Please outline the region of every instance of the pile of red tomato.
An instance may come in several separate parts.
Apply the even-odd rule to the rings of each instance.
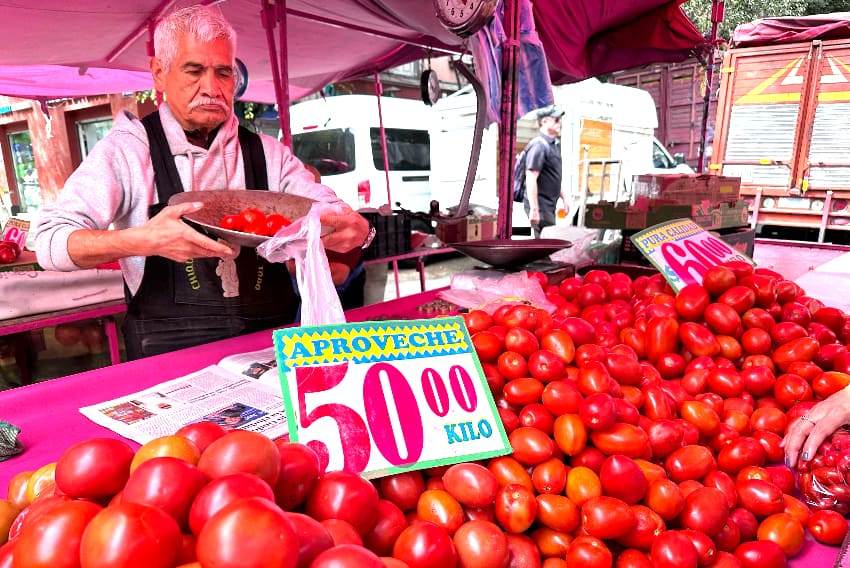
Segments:
[[[796,496],[795,481],[809,470],[794,472],[784,465],[780,442],[787,426],[816,401],[850,384],[850,322],[840,310],[826,307],[777,274],[737,262],[708,270],[702,286],[688,286],[675,296],[659,275],[636,277],[596,270],[545,288],[555,313],[524,305],[504,305],[491,314],[476,310],[463,315],[514,452],[486,461],[401,473],[369,482],[346,472],[328,472],[308,447],[202,423],[149,443],[136,452],[117,440],[90,440],[69,448],[55,464],[16,476],[0,509],[0,542],[9,524],[9,542],[0,548],[0,568],[42,566],[235,566],[423,568],[700,567],[780,568],[803,547],[807,531],[821,543],[840,545],[848,528],[833,499],[808,504]],[[845,440],[834,439],[829,452],[847,454]]]
[[[291,224],[291,220],[281,214],[273,213],[267,215],[258,209],[254,208],[247,208],[236,214],[232,214],[224,215],[219,222],[219,226],[224,229],[253,234],[261,236],[273,236],[282,228]]]

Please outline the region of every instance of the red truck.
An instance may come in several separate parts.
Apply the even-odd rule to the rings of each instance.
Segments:
[[[734,48],[725,52],[719,70],[716,111],[709,114],[709,124],[713,123],[713,138],[708,171],[741,178],[741,195],[749,202],[751,225],[761,229],[766,227],[808,229],[799,233],[805,239],[846,243],[850,235],[850,58],[850,21],[828,15],[803,17],[768,18],[737,27],[732,39]],[[656,96],[661,118],[669,122],[659,136],[673,152],[686,150],[690,162],[697,155],[700,130],[699,115],[695,107],[702,108],[701,90],[705,77],[697,63],[677,64],[694,67],[691,90],[687,90],[684,71],[679,73],[680,85],[668,79],[668,86],[660,85],[657,92],[667,92],[665,103]],[[634,70],[614,75],[614,81],[629,84],[628,75],[642,72]],[[680,97],[670,96],[674,86]],[[687,144],[677,149],[687,134]],[[675,71],[667,71],[670,77],[677,77]]]

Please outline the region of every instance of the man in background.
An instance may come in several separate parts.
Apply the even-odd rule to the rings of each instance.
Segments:
[[[560,107],[552,105],[538,111],[537,116],[539,127],[539,134],[529,142],[525,151],[526,168],[525,172],[526,188],[524,206],[536,238],[540,237],[543,228],[555,225],[558,198],[562,198],[566,209],[568,204],[566,195],[562,189],[562,162],[560,142],[561,122],[564,112]]]

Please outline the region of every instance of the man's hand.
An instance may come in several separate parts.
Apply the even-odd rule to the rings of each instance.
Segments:
[[[359,214],[350,209],[345,209],[339,213],[327,213],[321,216],[321,223],[323,227],[331,227],[335,230],[321,238],[325,248],[336,252],[347,252],[363,244],[369,230],[368,221]]]
[[[850,423],[850,390],[846,388],[837,392],[810,408],[805,417],[795,420],[789,427],[781,443],[784,448],[786,457],[785,461],[787,466],[792,468],[797,464],[798,460],[807,461],[813,458],[822,442],[830,436],[843,425]]]
[[[190,258],[211,257],[231,258],[237,252],[225,243],[218,242],[203,235],[182,221],[182,215],[202,209],[202,204],[192,202],[167,207],[143,225],[122,230],[78,230],[70,234],[67,245],[69,256],[79,268],[90,268],[102,263],[132,256],[160,256],[183,263]]]

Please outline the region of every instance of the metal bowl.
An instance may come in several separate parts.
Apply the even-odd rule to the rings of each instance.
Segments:
[[[221,238],[235,245],[254,248],[270,238],[268,237],[230,230],[219,227],[219,222],[226,215],[239,213],[246,208],[255,208],[266,214],[278,213],[293,221],[307,215],[314,200],[306,197],[276,191],[256,190],[208,190],[176,193],[169,200],[169,205],[191,202],[202,202],[205,206],[197,211],[184,215],[183,218],[210,235]],[[324,229],[323,234],[329,233],[331,229]]]
[[[534,261],[542,259],[559,250],[573,246],[570,241],[558,239],[529,239],[523,240],[493,239],[487,240],[453,243],[449,246],[470,257],[498,268],[508,268],[522,266]]]

